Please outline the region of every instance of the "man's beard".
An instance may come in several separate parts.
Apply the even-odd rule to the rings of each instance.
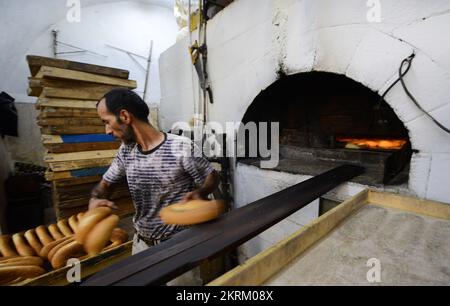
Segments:
[[[132,144],[136,142],[136,139],[134,131],[130,125],[128,125],[124,124],[125,128],[123,131],[123,137],[122,135],[121,140],[125,145],[129,145]]]

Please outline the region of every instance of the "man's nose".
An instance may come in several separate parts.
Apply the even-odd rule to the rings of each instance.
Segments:
[[[106,134],[112,134],[112,130],[109,126],[105,126],[105,130]]]

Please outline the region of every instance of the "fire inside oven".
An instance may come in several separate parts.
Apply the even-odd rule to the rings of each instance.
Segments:
[[[279,122],[280,138],[280,154],[279,165],[273,170],[310,175],[315,175],[341,164],[355,164],[365,166],[366,173],[354,181],[370,185],[401,184],[407,182],[412,151],[407,130],[390,106],[376,93],[363,85],[341,75],[321,72],[311,72],[283,77],[260,93],[249,107],[243,119],[243,123],[254,122]],[[242,158],[240,162],[257,164],[254,158]]]

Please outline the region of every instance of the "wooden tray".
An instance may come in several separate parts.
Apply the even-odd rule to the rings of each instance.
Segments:
[[[225,286],[232,285],[395,285],[450,285],[450,205],[443,203],[369,190],[365,190],[323,215],[295,233],[208,284]]]
[[[108,266],[125,258],[131,256],[132,241],[128,241],[128,242],[106,251],[98,255],[81,261],[80,273],[81,280],[103,269]],[[20,283],[14,284],[17,286],[62,286],[70,284],[67,278],[67,273],[74,267],[68,266],[51,271],[36,278],[27,280]]]

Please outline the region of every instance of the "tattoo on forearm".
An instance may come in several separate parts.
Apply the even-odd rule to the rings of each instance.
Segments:
[[[102,181],[100,181],[99,184],[97,184],[91,192],[91,197],[94,198],[105,199],[109,198],[110,192],[111,194],[110,187],[106,182]]]
[[[203,186],[200,188],[203,192],[205,196],[206,196],[215,191],[219,184],[220,180],[220,178],[217,172],[215,171],[214,171],[208,175],[205,181]]]

